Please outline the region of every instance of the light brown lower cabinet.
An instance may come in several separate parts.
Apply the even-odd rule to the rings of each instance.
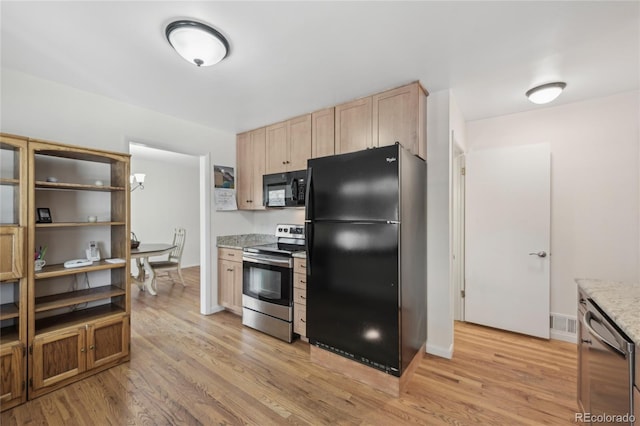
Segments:
[[[223,248],[218,248],[218,292],[219,304],[235,314],[242,315],[242,276],[243,272],[242,265],[242,250]]]
[[[7,345],[0,347],[0,400],[3,410],[10,408],[19,404],[26,400],[26,394],[24,364],[24,347],[22,343],[17,343],[11,346]]]
[[[306,284],[307,277],[306,272],[306,259],[294,258],[294,282],[293,286],[294,318],[294,333],[299,334],[302,339],[306,341],[306,328],[307,324],[306,319],[306,297],[307,293]]]
[[[32,366],[30,373],[31,396],[36,397],[65,385],[84,374],[93,374],[101,368],[107,368],[129,358],[129,336],[130,332],[129,315],[112,317],[51,332],[38,336],[34,339],[30,350]]]

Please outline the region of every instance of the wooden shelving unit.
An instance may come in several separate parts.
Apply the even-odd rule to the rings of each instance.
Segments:
[[[2,303],[0,307],[0,370],[1,376],[0,409],[4,411],[26,401],[27,394],[26,390],[27,364],[24,356],[27,342],[27,272],[26,239],[28,234],[27,227],[27,188],[28,184],[27,163],[27,154],[28,138],[0,133],[0,155],[2,159],[0,182],[3,208],[0,214],[0,249],[2,253],[2,260],[0,264],[0,291]]]
[[[34,398],[123,362],[129,360],[130,272],[130,258],[129,155],[72,146],[40,140],[28,140],[28,169],[29,173],[28,212],[29,235],[27,253],[34,253],[38,247],[47,247],[45,258],[47,265],[36,272],[34,262],[28,262],[28,399]],[[84,250],[89,241],[98,241],[102,259],[84,267],[64,268],[64,261],[84,256]],[[49,207],[54,221],[50,223],[37,223],[36,208]],[[87,217],[86,205],[101,213],[99,222],[91,222],[73,219]],[[122,263],[110,263],[103,260],[110,258],[123,259]],[[72,220],[56,221],[56,212]],[[58,176],[60,180],[52,183],[46,179],[50,176]],[[86,184],[101,180],[105,185]]]

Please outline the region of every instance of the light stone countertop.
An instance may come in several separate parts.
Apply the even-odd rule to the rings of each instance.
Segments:
[[[301,258],[306,259],[306,252],[304,251],[300,251],[292,254],[292,257],[297,258]]]
[[[242,235],[237,235],[217,236],[217,247],[236,249],[242,249],[245,247],[264,244],[268,244],[276,242],[276,238],[274,235],[264,234],[240,234]]]
[[[634,341],[637,346],[640,345],[640,283],[628,283],[591,279],[575,279],[580,287],[618,326],[621,329]]]

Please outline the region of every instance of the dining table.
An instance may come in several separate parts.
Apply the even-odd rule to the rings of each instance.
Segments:
[[[131,248],[131,258],[136,260],[138,271],[137,276],[132,274],[132,281],[138,285],[140,291],[148,291],[149,294],[153,295],[157,295],[157,289],[155,285],[155,272],[149,261],[150,257],[160,256],[169,253],[177,247],[173,244],[161,243],[142,243],[136,248]]]

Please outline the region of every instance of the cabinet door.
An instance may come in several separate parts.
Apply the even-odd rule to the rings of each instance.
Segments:
[[[311,148],[312,144],[311,139],[311,130],[312,126],[311,119],[311,114],[306,114],[306,115],[295,118],[288,121],[289,127],[289,159],[287,165],[287,170],[292,171],[306,169],[307,167],[307,161],[311,156]]]
[[[264,127],[250,132],[251,138],[251,157],[252,155],[251,165],[253,174],[252,191],[252,195],[250,203],[251,209],[255,210],[264,209],[263,202],[263,176],[265,172],[266,140],[266,132]]]
[[[6,345],[0,348],[0,402],[2,410],[8,409],[23,400],[24,391],[24,352],[22,344],[18,343],[10,346]]]
[[[234,262],[223,260],[218,260],[218,290],[219,304],[226,308],[232,308],[234,304],[234,294],[233,290],[235,269],[234,268]]]
[[[281,173],[287,171],[288,159],[288,122],[282,122],[266,127],[266,155],[265,174]]]
[[[383,92],[373,96],[373,124],[372,137],[374,146],[382,146],[391,145],[398,141],[407,149],[417,155],[419,151],[418,138],[418,119],[419,105],[418,100],[419,88],[417,82],[413,84]]]
[[[234,311],[240,315],[242,314],[242,300],[243,290],[242,286],[243,276],[243,268],[242,263],[237,262],[233,262],[233,286],[232,290],[233,294],[233,307]]]
[[[372,147],[372,97],[365,98],[339,105],[335,107],[335,125],[336,129],[335,138],[335,148],[336,154],[346,153],[366,149]]]
[[[253,177],[252,163],[253,159],[251,149],[250,133],[237,134],[236,149],[236,153],[237,197],[238,209],[250,209],[251,205],[250,201],[252,197]]]
[[[33,372],[31,372],[34,390],[53,385],[64,380],[78,375],[86,370],[86,364],[85,327],[52,333],[34,339],[32,349]]]
[[[0,280],[6,280],[22,278],[24,274],[24,228],[17,226],[0,226],[0,251],[2,255],[0,258]]]
[[[129,316],[117,317],[95,322],[87,326],[87,369],[92,369],[125,357],[129,354]]]
[[[302,337],[306,337],[306,305],[300,304],[298,303],[294,303],[294,320],[293,325],[294,333],[298,334]]]
[[[311,128],[312,132],[312,139],[311,143],[312,147],[312,158],[316,158],[333,155],[335,154],[335,108],[331,107],[312,113],[312,120]]]

